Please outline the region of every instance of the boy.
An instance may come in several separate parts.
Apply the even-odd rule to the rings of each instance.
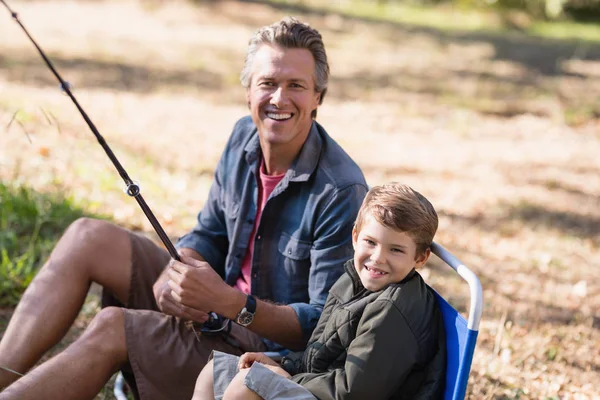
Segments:
[[[430,254],[430,247],[438,225],[437,215],[431,203],[422,195],[405,185],[391,183],[371,188],[359,211],[352,235],[355,257],[345,264],[345,273],[332,287],[322,314],[305,351],[289,355],[279,364],[261,353],[247,353],[239,357],[215,352],[214,358],[201,373],[196,384],[194,399],[213,399],[237,399],[392,399],[438,398],[442,396],[445,373],[445,349],[442,318],[432,291],[415,270],[424,265]]]

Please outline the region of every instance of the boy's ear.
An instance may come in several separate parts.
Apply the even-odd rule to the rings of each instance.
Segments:
[[[354,250],[356,250],[356,246],[358,235],[358,233],[356,229],[356,225],[354,225],[352,229],[352,245]]]
[[[427,261],[431,253],[431,251],[429,247],[426,251],[418,256],[417,256],[415,265],[415,269],[417,269],[423,266]]]

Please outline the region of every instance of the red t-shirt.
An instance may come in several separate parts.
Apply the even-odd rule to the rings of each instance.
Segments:
[[[264,170],[265,166],[263,160],[259,169],[258,186],[258,191],[257,212],[253,230],[251,234],[248,246],[243,261],[242,259],[241,273],[235,285],[236,288],[246,294],[250,294],[251,290],[251,282],[252,262],[255,238],[256,232],[260,222],[261,215],[268,198],[276,186],[281,181],[285,174],[273,176],[267,175]]]

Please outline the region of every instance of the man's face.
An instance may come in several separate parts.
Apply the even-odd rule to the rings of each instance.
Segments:
[[[306,49],[287,49],[276,46],[262,45],[257,51],[253,62],[250,86],[247,91],[247,99],[253,121],[257,127],[262,146],[269,145],[275,147],[287,146],[291,150],[296,151],[301,147],[309,133],[312,122],[311,114],[318,106],[320,94],[315,92],[314,74],[315,64],[312,54]]]
[[[367,216],[359,232],[354,229],[352,235],[355,253],[354,258],[355,268],[364,287],[373,292],[380,290],[390,284],[399,282],[406,277],[413,268],[422,266],[427,260],[429,252],[416,258],[416,245],[413,239],[405,233],[384,226],[371,216]]]

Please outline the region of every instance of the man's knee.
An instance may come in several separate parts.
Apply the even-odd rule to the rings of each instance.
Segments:
[[[121,260],[125,263],[129,262],[130,252],[130,243],[127,231],[109,222],[88,218],[79,218],[69,226],[52,255],[58,261],[69,260],[73,262],[57,262],[56,265],[74,265],[85,268],[93,268],[97,266],[109,267],[113,265],[119,265]]]
[[[102,352],[118,362],[127,362],[127,352],[125,330],[125,315],[123,309],[116,307],[108,307],[101,310],[95,317],[84,334],[81,339],[84,345],[88,347],[90,351],[97,351]]]
[[[122,236],[123,229],[109,222],[90,218],[82,217],[73,222],[68,228],[64,235],[68,239],[74,240],[78,247],[89,251],[101,247],[109,246],[114,243],[115,235],[121,234]]]

